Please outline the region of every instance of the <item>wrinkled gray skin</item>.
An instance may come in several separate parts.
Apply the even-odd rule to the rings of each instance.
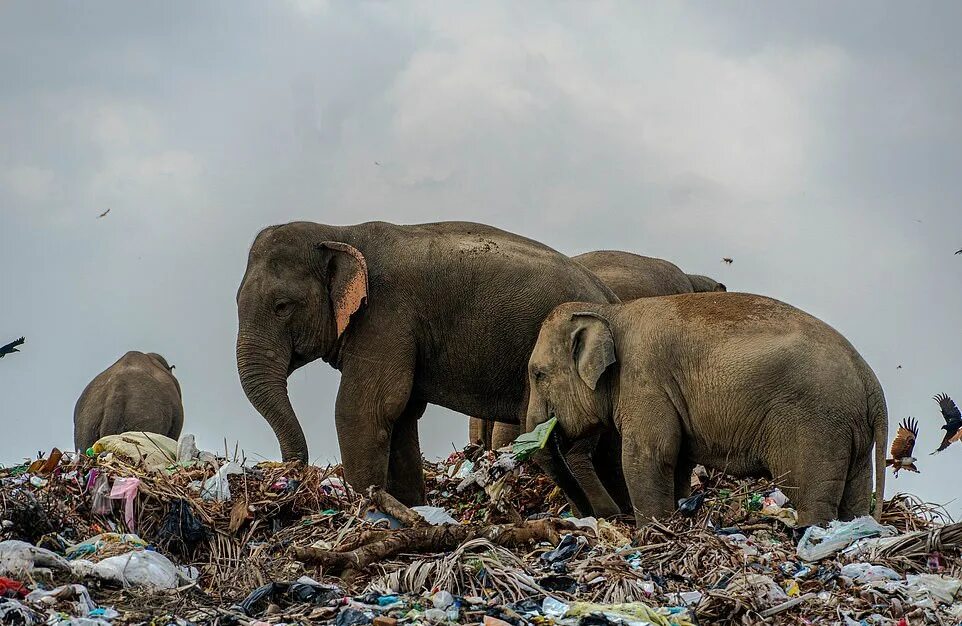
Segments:
[[[74,417],[74,441],[76,450],[85,451],[102,437],[132,431],[141,431],[160,434],[176,440],[180,436],[184,417],[181,388],[166,359],[159,354],[130,351],[93,379],[84,390],[75,406]]]
[[[251,247],[247,269],[237,295],[238,316],[237,359],[240,380],[249,400],[274,429],[284,460],[309,460],[306,439],[288,397],[287,378],[295,369],[320,358],[342,372],[335,408],[335,422],[346,479],[356,490],[378,485],[408,505],[423,503],[425,495],[417,422],[429,402],[484,419],[519,423],[525,416],[527,360],[544,317],[558,304],[574,300],[617,302],[616,296],[596,277],[569,258],[540,243],[488,226],[460,221],[402,226],[381,222],[339,227],[306,222],[295,222],[261,230]],[[575,448],[562,483],[570,473],[617,488],[617,469],[596,468],[589,456]],[[600,510],[617,512],[618,506],[608,497]]]
[[[622,435],[624,473],[637,522],[671,515],[678,499],[688,495],[691,469],[698,463],[740,476],[782,477],[802,526],[868,514],[872,495],[872,452],[875,445],[876,516],[880,515],[884,481],[884,446],[887,439],[887,414],[883,392],[874,373],[848,341],[828,325],[786,304],[756,295],[734,294],[697,294],[641,299],[618,305],[570,303],[558,307],[544,322],[529,363],[528,429],[556,415],[560,428],[553,450],[562,450],[566,441],[576,441],[613,428]],[[566,492],[579,506],[604,494]],[[563,463],[556,461],[552,473],[564,472]]]
[[[705,291],[727,291],[724,285],[708,277],[686,274],[674,264],[665,260],[622,251],[603,250],[585,253],[572,258],[594,273],[613,291],[623,303],[639,298],[662,296]],[[496,449],[507,445],[519,435],[521,427],[511,424],[488,422],[471,418],[469,426],[470,442],[481,442],[486,448]]]

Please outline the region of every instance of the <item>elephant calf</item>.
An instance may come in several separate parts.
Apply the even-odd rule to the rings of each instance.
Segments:
[[[872,450],[875,445],[876,516],[880,515],[884,481],[884,447],[887,437],[887,412],[883,392],[874,373],[850,343],[827,324],[784,303],[757,295],[700,293],[637,300],[624,304],[567,303],[556,308],[543,324],[529,362],[530,394],[526,425],[530,429],[554,416],[560,421],[543,464],[580,510],[591,510],[592,502],[606,495],[588,492],[571,479],[561,449],[568,440],[581,440],[601,430],[613,428],[621,434],[623,470],[637,522],[671,514],[677,499],[687,495],[691,470],[698,463],[740,476],[764,475],[783,479],[802,526],[868,514],[872,495]]]
[[[142,431],[164,435],[175,440],[179,438],[183,424],[183,410],[181,388],[172,372],[173,368],[160,354],[130,351],[93,379],[84,390],[75,406],[74,417],[74,436],[75,448],[81,451],[86,450],[102,437],[132,431]]]

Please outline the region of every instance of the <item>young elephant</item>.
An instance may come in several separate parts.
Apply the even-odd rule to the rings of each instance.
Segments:
[[[142,431],[161,434],[176,440],[180,435],[183,424],[183,410],[181,388],[172,372],[173,368],[160,354],[130,351],[93,379],[84,390],[75,406],[74,417],[74,440],[76,450],[85,451],[103,436],[132,431]]]
[[[566,440],[578,440],[602,429],[614,428],[622,435],[623,469],[637,522],[671,514],[678,499],[687,495],[691,469],[698,463],[740,476],[760,475],[783,478],[803,526],[868,514],[872,493],[872,448],[875,443],[876,516],[881,514],[881,497],[884,492],[884,447],[887,437],[887,413],[883,392],[872,370],[847,340],[825,323],[782,302],[755,295],[733,294],[694,294],[642,299],[619,305],[569,303],[557,307],[543,324],[529,363],[530,391],[527,424],[529,429],[555,416],[559,420],[546,469],[581,509],[600,495],[586,492],[568,477],[561,450]]]
[[[638,298],[662,296],[696,292],[717,291],[727,291],[726,286],[706,276],[686,274],[674,264],[664,259],[644,256],[624,251],[600,250],[571,257],[598,277],[613,291],[620,301],[627,302]],[[481,441],[486,448],[496,449],[508,444],[520,434],[520,426],[501,422],[485,422],[476,418],[471,418],[469,428],[470,442]]]

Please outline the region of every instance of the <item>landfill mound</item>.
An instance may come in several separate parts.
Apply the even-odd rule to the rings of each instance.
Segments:
[[[692,477],[693,494],[670,520],[647,523],[639,533],[626,521],[571,517],[565,498],[529,459],[533,446],[516,447],[492,453],[472,445],[440,462],[425,462],[429,506],[408,508],[381,490],[357,494],[343,482],[341,468],[264,462],[255,465],[199,452],[192,445],[158,455],[126,455],[119,450],[86,457],[58,452],[0,472],[0,623],[21,625],[198,624],[242,625],[334,623],[338,626],[463,623],[491,626],[639,624],[888,624],[959,623],[962,618],[961,528],[940,508],[901,494],[885,502],[881,524],[869,517],[798,531],[789,495],[770,480],[738,480],[698,467]]]

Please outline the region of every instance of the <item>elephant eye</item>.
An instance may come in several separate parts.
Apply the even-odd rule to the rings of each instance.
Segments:
[[[534,370],[533,374],[535,381],[539,382],[543,382],[546,378],[546,374],[544,370]]]
[[[294,308],[294,302],[287,300],[282,300],[275,303],[274,310],[275,314],[280,317],[286,317],[290,315]]]

